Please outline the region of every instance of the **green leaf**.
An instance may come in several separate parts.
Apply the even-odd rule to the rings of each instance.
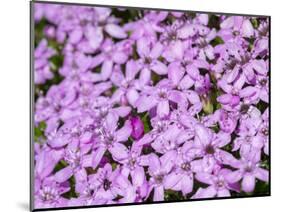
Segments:
[[[151,130],[151,126],[150,121],[149,114],[147,111],[145,114],[141,116],[141,119],[143,123],[144,127],[144,132],[146,133],[150,131]]]
[[[214,109],[212,102],[211,103],[210,99],[203,99],[203,110],[206,114],[210,114],[213,113]]]
[[[51,66],[53,71],[57,71],[63,64],[64,57],[61,55],[55,55],[48,60],[51,62],[52,66]]]
[[[223,44],[224,42],[221,37],[217,36],[211,41],[210,42],[210,43],[213,47],[219,45],[219,44]]]
[[[269,184],[265,182],[258,180],[256,182],[254,194],[263,195],[269,194]]]
[[[39,142],[41,139],[45,137],[44,132],[47,126],[45,122],[40,122],[34,129],[34,140],[35,142]]]
[[[250,20],[254,28],[257,29],[259,25],[258,20],[255,18],[253,18]]]
[[[59,171],[67,166],[68,166],[67,162],[63,160],[62,160],[60,161],[56,164],[56,165],[54,169],[54,173],[58,172]]]
[[[209,19],[208,26],[210,28],[214,28],[218,30],[219,28],[220,30],[220,17],[216,15],[209,15]]]
[[[67,192],[61,195],[64,197],[68,199],[75,198],[79,197],[78,196],[75,191],[75,179],[73,175],[69,180],[70,186],[70,190]]]
[[[40,22],[35,25],[35,30],[34,34],[35,38],[35,48],[39,43],[44,37],[44,33],[43,31],[48,22],[47,21],[46,19],[42,19]]]
[[[167,201],[183,200],[185,199],[184,194],[183,196],[182,192],[178,191],[176,191],[168,189],[169,190],[165,190],[164,195],[164,200]]]

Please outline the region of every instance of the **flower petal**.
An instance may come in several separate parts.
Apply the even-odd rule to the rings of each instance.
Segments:
[[[159,42],[157,42],[153,47],[150,53],[150,57],[154,59],[157,59],[161,54],[163,50],[163,45]]]
[[[139,80],[140,80],[140,84],[143,85],[145,85],[149,83],[151,79],[151,71],[147,68],[145,68],[141,70]]]
[[[153,61],[153,62],[151,66],[151,69],[156,73],[160,75],[164,75],[168,73],[168,71],[167,66],[163,63],[157,60]]]
[[[231,103],[232,99],[233,96],[230,94],[224,94],[222,95],[218,97],[217,96],[217,101],[220,103],[224,104],[228,104]]]
[[[85,33],[86,38],[89,40],[90,47],[94,49],[96,49],[100,46],[102,41],[103,41],[103,33],[101,27],[93,28],[95,27],[87,27]]]
[[[264,60],[253,60],[251,64],[253,69],[259,74],[264,75],[266,75],[268,71],[267,68],[266,64]]]
[[[230,197],[231,195],[229,191],[230,190],[224,189],[220,189],[219,191],[218,189],[217,196],[220,197]]]
[[[191,175],[184,175],[181,181],[182,187],[181,185],[182,191],[182,193],[185,195],[192,192],[193,188],[193,176]]]
[[[163,201],[164,199],[164,187],[162,186],[158,186],[154,188],[154,192],[153,201]]]
[[[157,104],[157,102],[153,97],[147,96],[143,96],[141,97],[136,101],[136,105],[138,110],[138,113],[141,113],[149,110]]]
[[[168,152],[161,156],[160,160],[161,162],[161,169],[167,173],[171,170],[174,165],[174,164],[177,154],[175,150],[172,150]]]
[[[69,36],[69,40],[68,41],[73,44],[77,44],[81,39],[83,35],[83,33],[82,29],[78,28],[77,28],[71,32]]]
[[[210,186],[206,188],[199,188],[195,194],[196,195],[192,196],[192,199],[210,198],[215,197],[216,193],[217,193],[215,188],[212,186]]]
[[[136,167],[131,173],[132,177],[132,182],[134,186],[138,187],[142,186],[145,180],[145,173],[143,167],[138,167],[140,166]]]
[[[138,54],[142,57],[144,57],[148,56],[150,51],[149,47],[149,43],[147,39],[143,37],[137,40],[137,50]]]
[[[175,189],[174,187],[181,181],[182,177],[183,176],[174,172],[172,172],[172,173],[168,175],[165,179],[164,183],[165,189],[172,189],[176,190]]]
[[[251,174],[246,174],[243,178],[242,183],[242,187],[243,191],[247,192],[251,192],[254,191],[255,185],[255,176]]]
[[[119,106],[121,107],[117,107],[112,110],[118,114],[118,116],[122,117],[126,117],[130,112],[131,111],[131,107],[127,106]]]
[[[184,74],[184,72],[178,64],[172,63],[168,66],[168,78],[172,81],[173,85],[177,86],[180,81],[182,78]]]
[[[190,88],[194,85],[194,80],[192,79],[191,78],[189,75],[185,75],[181,81],[180,80],[179,87],[181,89],[186,90]]]
[[[93,151],[92,156],[93,156],[92,159],[92,168],[95,169],[99,164],[106,150],[104,147],[99,147],[97,150]]]
[[[115,38],[122,39],[126,38],[127,36],[127,35],[123,28],[118,25],[114,24],[107,24],[105,27],[105,31],[113,37]]]
[[[159,102],[157,108],[157,113],[160,117],[164,117],[168,115],[170,110],[169,107],[169,102],[167,100],[163,100]]]
[[[148,159],[147,163],[148,161],[149,171],[151,171],[153,173],[158,173],[160,170],[161,166],[160,161],[157,155],[153,153],[152,153],[145,159]]]
[[[116,132],[116,140],[117,142],[126,141],[130,135],[132,131],[132,127],[131,126],[130,121],[126,121],[123,127]]]
[[[127,99],[130,104],[134,107],[135,107],[137,99],[139,98],[139,93],[134,89],[129,89],[126,94]]]
[[[225,177],[229,183],[234,183],[239,181],[242,177],[242,172],[240,170],[236,170],[236,171],[231,172],[226,175]]]
[[[269,171],[258,167],[256,170],[256,175],[255,173],[256,178],[257,178],[262,181],[267,182],[269,181]]]
[[[206,184],[211,185],[213,184],[213,179],[211,174],[206,173],[202,172],[203,173],[197,173],[195,176],[196,179],[201,182]]]
[[[196,31],[195,26],[190,24],[188,24],[182,27],[182,28],[178,30],[178,37],[182,39],[187,39],[185,38],[192,37],[194,34],[195,36]]]
[[[228,29],[232,27],[233,27],[234,23],[234,18],[235,17],[231,16],[227,18],[220,24],[221,29],[222,28],[223,29]]]
[[[107,60],[103,62],[101,70],[101,76],[103,80],[107,80],[111,75],[113,66],[113,61],[109,60]]]
[[[111,153],[114,160],[119,161],[126,159],[128,156],[128,150],[123,144],[119,143],[114,143],[114,145],[110,148],[109,149],[110,153]]]
[[[251,97],[255,95],[256,95],[257,91],[258,92],[257,88],[256,88],[252,86],[248,86],[246,87],[239,92],[240,97],[244,98],[245,97]]]
[[[64,182],[70,178],[73,174],[73,171],[71,167],[69,166],[66,167],[55,173],[55,180],[60,183]]]
[[[195,128],[195,132],[199,139],[202,144],[207,145],[210,143],[211,139],[211,137],[208,131],[203,125],[199,124],[197,124],[196,126],[195,124],[194,130]]]
[[[242,30],[241,28],[242,32],[242,36],[245,37],[250,37],[254,35],[254,29],[252,24],[249,19],[245,20],[244,19],[242,26]]]

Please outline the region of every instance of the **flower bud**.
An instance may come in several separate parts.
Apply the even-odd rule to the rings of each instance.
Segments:
[[[137,140],[141,138],[143,136],[144,132],[144,126],[142,121],[139,116],[135,116],[130,118],[132,128],[132,132],[131,134],[132,138]]]

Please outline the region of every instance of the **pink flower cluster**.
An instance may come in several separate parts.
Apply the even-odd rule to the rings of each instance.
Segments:
[[[35,125],[35,186],[34,190],[35,208],[47,208],[94,205],[133,203],[243,196],[257,194],[257,183],[267,186],[263,194],[267,194],[269,176],[269,19],[265,17],[214,15],[186,12],[175,12],[148,10],[65,5],[42,3],[34,3],[35,38],[40,37],[36,44],[34,55],[35,98],[36,98],[34,119]],[[63,58],[61,64],[53,59],[59,57]],[[44,23],[40,34],[35,32]]]

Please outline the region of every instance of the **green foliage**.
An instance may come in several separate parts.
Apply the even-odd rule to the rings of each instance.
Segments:
[[[220,30],[220,20],[219,16],[211,14],[210,13],[209,18],[208,27],[210,28],[214,28],[218,30],[219,28]]]
[[[251,18],[250,20],[254,28],[257,29],[259,25],[257,18]]]
[[[68,183],[69,181],[70,186],[70,190],[67,192],[61,195],[64,197],[68,199],[73,198],[77,198],[78,196],[75,191],[75,179],[73,175],[69,180]]]
[[[269,106],[268,103],[262,102],[264,101],[259,101],[257,105],[256,105],[259,110],[263,113],[268,107]]]
[[[257,180],[255,185],[255,189],[253,193],[256,195],[268,195],[269,193],[269,185],[268,183]]]
[[[47,126],[45,122],[40,122],[37,127],[36,125],[34,128],[34,141],[36,142],[40,142],[42,138],[45,138],[44,132]]]
[[[210,127],[215,133],[218,133],[220,130],[220,128],[218,124],[214,125],[216,126]]]
[[[64,56],[61,53],[62,47],[63,49],[63,44],[58,43],[56,40],[52,39],[47,39],[48,45],[49,46],[53,48],[58,53],[49,59],[49,60],[51,64],[51,70],[54,74],[54,78],[41,85],[36,85],[35,88],[35,101],[38,97],[40,93],[41,94],[45,95],[51,85],[58,84],[63,80],[63,77],[59,74],[58,73],[59,68],[63,65]],[[44,34],[44,27],[51,24],[45,19],[43,19],[35,25],[35,39],[34,43],[35,47],[35,49],[42,39],[46,39],[45,35]]]
[[[46,19],[41,19],[41,21],[35,25],[35,32],[34,34],[35,38],[34,36],[35,40],[35,48],[39,43],[44,37],[44,31],[43,31],[45,27],[48,23]]]
[[[155,85],[164,78],[162,76],[155,73],[151,71],[151,79],[154,85]]]
[[[54,55],[54,56],[50,58],[50,61],[52,65],[52,70],[53,72],[57,72],[59,68],[63,65],[63,59],[64,59],[62,55]],[[57,75],[56,77],[58,77]]]
[[[201,97],[203,104],[203,110],[206,114],[210,114],[214,112],[216,110],[220,108],[221,108],[221,106],[219,102],[218,103],[217,98],[221,93],[221,92],[215,88],[212,88],[209,93],[207,97]]]
[[[211,41],[210,42],[210,43],[213,47],[219,45],[219,44],[223,44],[224,42],[221,37],[217,36]]]
[[[142,116],[141,114],[141,119],[143,123],[144,127],[144,132],[146,133],[150,131],[152,129],[150,121],[149,114],[147,111],[146,114],[145,112]]]
[[[270,161],[269,163],[269,156],[268,156],[264,154],[263,153],[261,160],[263,162],[260,163],[260,167],[265,169],[269,170],[270,166],[269,168]]]
[[[179,191],[175,191],[168,189],[169,190],[165,190],[164,195],[164,200],[167,201],[173,201],[184,200],[185,198],[183,194],[181,194],[183,193]]]
[[[45,95],[51,86],[54,85],[59,84],[64,78],[56,72],[55,73],[57,74],[55,74],[53,79],[45,81],[47,82],[45,83],[40,85],[36,85],[35,88],[35,101],[38,97],[40,93],[41,94]]]
[[[68,166],[67,162],[63,160],[62,160],[58,162],[55,167],[53,172],[55,173]]]
[[[203,111],[207,114],[212,114],[214,110],[214,107],[212,103],[209,98],[204,98],[203,101]]]
[[[120,10],[116,8],[115,7],[112,11],[112,14],[116,17],[120,19],[121,23],[121,24],[128,23],[128,22],[137,20],[141,18],[142,18],[143,14],[143,10],[133,9]]]

